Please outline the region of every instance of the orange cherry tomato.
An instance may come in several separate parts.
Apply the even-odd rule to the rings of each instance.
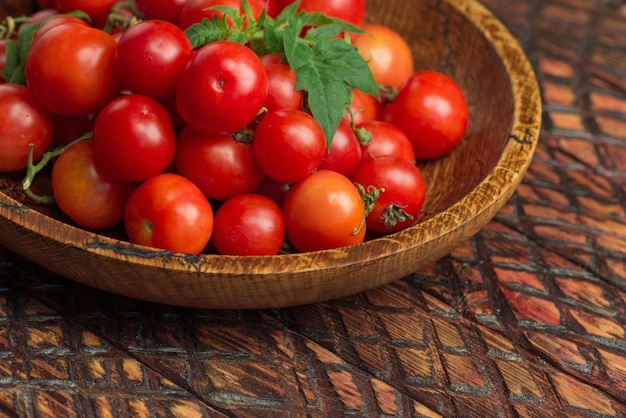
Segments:
[[[367,24],[362,27],[367,33],[355,35],[352,41],[353,45],[357,48],[364,59],[368,62],[375,80],[382,85],[399,88],[404,82],[414,71],[414,65],[412,52],[406,40],[397,32],[387,26],[376,24]]]

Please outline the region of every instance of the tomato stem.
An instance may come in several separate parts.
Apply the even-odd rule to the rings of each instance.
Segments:
[[[22,23],[27,23],[32,19],[27,16],[17,17],[7,16],[0,24],[0,39],[5,39],[7,40],[17,36],[18,27]]]
[[[34,144],[29,144],[28,159],[27,161],[26,174],[22,182],[22,188],[27,196],[38,203],[48,205],[53,204],[54,200],[53,196],[41,196],[34,193],[30,188],[36,175],[45,168],[50,161],[58,157],[69,148],[74,145],[85,140],[92,138],[92,133],[90,132],[65,145],[44,153],[36,165],[33,160],[33,156]]]
[[[360,145],[365,146],[370,145],[372,139],[372,135],[365,127],[357,128],[355,124],[355,112],[349,105],[345,107],[350,117],[350,126],[352,130],[355,134]]]
[[[367,216],[371,213],[375,206],[375,204],[379,197],[379,195],[385,191],[384,187],[379,189],[372,185],[369,185],[366,190],[365,187],[359,183],[355,183],[355,185],[359,191],[364,204],[365,209],[363,218],[359,226],[353,230],[352,234],[356,236],[365,225]]]
[[[106,22],[105,26],[103,30],[108,33],[112,32],[114,28],[120,28],[123,30],[127,29],[145,18],[145,16],[137,8],[134,1],[130,0],[131,1],[122,1],[115,4],[111,9]],[[129,11],[132,16],[129,16],[123,12],[125,9]]]
[[[399,89],[393,86],[380,85],[380,93],[383,100],[390,102],[395,100],[399,92]]]
[[[384,211],[381,218],[381,223],[388,229],[392,228],[399,222],[404,222],[408,220],[413,220],[414,217],[402,209],[406,206],[402,206],[395,204],[390,204]]]

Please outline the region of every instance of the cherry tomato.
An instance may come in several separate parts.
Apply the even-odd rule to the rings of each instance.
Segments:
[[[214,247],[219,254],[228,255],[256,256],[277,254],[281,249],[284,239],[284,218],[280,207],[272,200],[264,196],[256,194],[243,194],[232,198],[223,203],[215,213],[212,239]]]
[[[135,0],[135,4],[137,8],[144,16],[147,20],[161,20],[170,22],[178,26],[179,22],[180,13],[184,4],[185,4],[187,0]]]
[[[278,12],[277,5],[277,1],[275,0],[259,0],[259,3],[264,7],[266,14],[270,16],[271,17],[276,17]]]
[[[281,62],[283,54],[274,53],[260,57],[268,75],[268,91],[264,106],[268,112],[284,109],[294,109],[301,110],[303,101],[304,91],[295,89],[296,79],[296,73],[292,70],[287,62]]]
[[[216,41],[203,46],[194,54],[180,76],[176,91],[176,100],[177,108],[183,120],[195,129],[210,134],[234,133],[246,127],[260,111],[266,99],[268,87],[267,73],[259,57],[249,47],[230,41]]]
[[[44,22],[37,30],[33,36],[33,42],[34,42],[45,33],[54,27],[67,23],[75,23],[82,26],[86,27],[90,27],[90,24],[86,21],[77,17],[69,15],[54,15]]]
[[[173,160],[176,146],[176,138],[170,115],[162,105],[153,99],[146,96],[131,94],[117,98],[110,102],[96,117],[93,134],[94,147],[97,159],[110,174],[119,180],[131,182],[139,182],[160,173],[166,169]]]
[[[361,195],[353,183],[346,176],[330,170],[319,170],[299,182],[294,184],[287,194],[283,203],[283,211],[285,219],[286,235],[290,243],[297,251],[304,252],[336,248],[344,246],[355,245],[363,242],[366,231],[364,223],[365,210]]]
[[[175,158],[175,165],[177,172],[194,182],[203,192],[206,196],[212,199],[223,201],[240,194],[249,193],[255,190],[265,178],[265,174],[257,164],[251,143],[237,140],[229,134],[210,135],[199,132],[189,127],[185,127],[180,132],[177,139]]]
[[[113,66],[116,41],[104,31],[74,23],[66,23],[52,28],[38,38],[31,48],[25,63],[25,76],[28,85],[37,99],[54,114],[69,115],[85,114],[97,111],[120,93],[119,83],[115,75]]]
[[[362,150],[358,138],[348,122],[342,120],[339,125],[332,140],[330,148],[318,168],[319,169],[327,169],[336,171],[346,176],[350,175],[360,163],[362,159]]]
[[[328,16],[344,20],[357,26],[363,25],[366,11],[366,7],[365,0],[301,0],[298,10],[302,10],[310,12],[318,12],[326,14]],[[292,1],[287,3],[294,3]]]
[[[347,122],[351,122],[353,125],[357,125],[363,122],[378,119],[383,104],[373,96],[356,89],[353,89],[353,97],[348,110],[344,116],[344,118]]]
[[[362,27],[367,33],[353,35],[352,42],[366,61],[367,61],[375,80],[381,85],[399,88],[414,73],[414,64],[412,52],[406,40],[398,33],[389,27],[378,24],[367,24]]]
[[[56,8],[62,13],[67,13],[76,10],[80,10],[88,14],[93,20],[107,14],[111,8],[118,0],[56,0]]]
[[[285,197],[291,186],[291,183],[287,183],[278,181],[271,178],[272,177],[265,176],[264,180],[261,183],[255,190],[254,193],[262,195],[268,197],[281,207]]]
[[[417,159],[421,160],[438,158],[452,151],[464,137],[468,124],[469,110],[463,92],[455,81],[443,74],[433,71],[419,71],[410,77],[405,85],[399,92],[396,98],[388,103],[383,110],[381,118],[401,129],[411,141]]]
[[[186,253],[197,255],[204,250],[211,238],[213,226],[213,210],[208,200],[196,185],[185,177],[172,173],[163,173],[152,177],[139,185],[131,195],[127,201],[124,219],[125,228],[131,242],[137,244],[155,247],[175,252]]]
[[[191,43],[182,30],[172,23],[159,20],[146,20],[133,25],[125,31],[119,40],[115,53],[115,66],[116,74],[123,87],[134,93],[141,94],[158,99],[174,94],[179,75],[191,57],[192,51]]]
[[[30,20],[28,22],[29,24],[33,24],[41,22],[59,13],[55,5],[55,1],[53,0],[51,7],[42,7],[38,10],[34,11],[33,13],[29,15]]]
[[[374,158],[364,162],[356,170],[350,178],[354,183],[359,184],[369,193],[370,186],[382,191],[374,204],[374,208],[366,217],[367,230],[383,233],[396,232],[409,226],[416,220],[425,200],[425,183],[420,170],[414,163],[402,158],[388,155]]]
[[[411,143],[408,137],[397,127],[389,123],[381,121],[368,121],[357,125],[357,129],[363,129],[369,133],[370,139],[367,144],[361,144],[362,154],[363,161],[379,156],[386,155],[393,155],[415,162],[415,154]]]
[[[80,226],[91,229],[101,229],[108,228],[119,223],[123,220],[126,202],[136,185],[133,183],[123,182],[113,178],[96,163],[92,141],[88,140],[78,143],[65,150],[53,165],[52,174],[52,188],[56,204],[67,216]]]
[[[172,119],[176,133],[180,132],[185,126],[187,126],[186,122],[182,119],[178,111],[176,104],[176,100],[175,94],[170,95],[158,100],[168,111]]]
[[[58,115],[54,115],[54,132],[53,141],[58,144],[66,145],[92,131],[94,126],[96,114],[92,112],[91,114],[66,116]]]
[[[216,6],[226,6],[238,10],[240,14],[245,14],[241,0],[187,0],[181,10],[179,18],[179,25],[183,30],[195,23],[199,23],[205,18],[211,20],[213,16],[217,16],[221,19],[223,14],[220,10],[211,9]],[[263,5],[257,0],[248,0],[248,4],[255,19],[259,18],[263,10]]]
[[[8,172],[20,170],[27,166],[29,148],[29,144],[33,144],[33,159],[37,162],[52,143],[53,131],[53,118],[49,111],[39,104],[28,88],[22,85],[5,83],[0,85],[0,172]]]
[[[326,146],[325,135],[321,126],[311,115],[299,110],[280,110],[267,114],[260,122],[256,129],[253,142],[253,150],[258,163],[262,170],[269,176],[278,181],[289,183],[301,180],[314,171],[320,164],[326,154]]]

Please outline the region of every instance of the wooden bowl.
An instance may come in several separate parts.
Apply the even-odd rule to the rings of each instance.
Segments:
[[[389,25],[405,36],[412,46],[417,68],[444,71],[459,83],[466,95],[470,109],[470,122],[467,134],[459,147],[446,157],[420,165],[428,185],[426,202],[421,216],[413,227],[385,237],[372,239],[358,246],[308,253],[260,257],[238,257],[211,255],[189,256],[130,244],[114,234],[98,234],[72,226],[56,210],[32,206],[19,190],[21,177],[0,174],[0,244],[60,275],[102,290],[144,300],[190,307],[232,309],[284,307],[328,300],[358,293],[399,279],[444,256],[487,224],[506,202],[520,182],[533,156],[540,128],[541,104],[539,90],[532,68],[520,47],[505,27],[476,0],[368,0],[368,20]]]

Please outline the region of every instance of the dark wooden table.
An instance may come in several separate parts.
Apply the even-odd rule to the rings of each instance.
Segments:
[[[518,38],[536,69],[545,105],[543,130],[534,161],[517,193],[485,229],[448,256],[409,277],[373,291],[340,300],[288,309],[249,311],[208,311],[145,303],[91,289],[59,277],[0,248],[0,416],[53,417],[150,417],[267,416],[626,417],[626,0],[484,0],[486,4]]]

